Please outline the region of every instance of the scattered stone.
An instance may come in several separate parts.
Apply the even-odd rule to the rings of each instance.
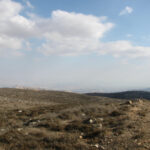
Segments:
[[[103,126],[100,122],[99,127],[101,130],[103,127]]]
[[[79,136],[80,139],[83,139],[83,136]]]
[[[138,145],[140,146],[141,144],[139,141]]]
[[[131,104],[129,105],[133,104],[133,101],[129,100],[129,102],[128,100],[126,104]]]
[[[99,147],[103,150],[104,150],[106,149],[102,146]]]
[[[84,134],[82,131],[81,135],[83,136]]]
[[[19,132],[23,130],[23,128],[19,128],[17,129]]]
[[[97,148],[99,148],[99,144],[97,144],[93,145]]]
[[[33,125],[37,124],[37,122],[32,122],[32,126]]]
[[[83,123],[89,124],[93,124],[94,122],[94,120],[90,118],[83,120]]]
[[[139,99],[138,98],[138,102],[142,104],[143,102],[143,100]]]
[[[0,129],[2,132],[6,130],[4,129]]]
[[[20,110],[17,112],[21,113],[24,111]]]
[[[85,113],[82,113],[83,118],[85,115],[86,117]]]
[[[135,139],[135,142],[137,142],[137,139]]]
[[[90,125],[91,124],[94,122],[91,118],[89,121]]]
[[[26,131],[25,135],[29,135],[28,131],[27,133]]]
[[[102,118],[98,118],[99,121],[104,121],[104,119]]]
[[[91,144],[92,148],[93,147],[99,148],[100,145],[98,144]]]

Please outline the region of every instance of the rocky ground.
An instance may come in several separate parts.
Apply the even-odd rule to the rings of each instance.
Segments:
[[[102,97],[95,97],[84,95],[70,93],[49,91],[22,90],[16,89],[0,89],[0,150],[150,150],[150,101],[144,100],[120,100]]]

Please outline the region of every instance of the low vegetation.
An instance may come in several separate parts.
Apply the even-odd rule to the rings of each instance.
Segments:
[[[98,97],[71,93],[50,91],[21,90],[17,89],[0,89],[0,150],[150,150],[150,102],[146,100],[122,100],[103,97]]]

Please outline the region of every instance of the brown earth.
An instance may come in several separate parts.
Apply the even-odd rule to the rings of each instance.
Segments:
[[[150,101],[144,100],[121,100],[102,97],[95,97],[84,95],[71,93],[50,91],[42,91],[14,89],[8,89],[0,89],[0,150],[150,150]]]

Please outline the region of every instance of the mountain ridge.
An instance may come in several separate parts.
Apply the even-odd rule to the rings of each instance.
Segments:
[[[86,93],[86,95],[95,96],[102,96],[111,98],[124,99],[145,99],[150,100],[150,92],[148,91],[141,91],[135,90],[137,91],[127,91],[121,92],[107,93]]]

